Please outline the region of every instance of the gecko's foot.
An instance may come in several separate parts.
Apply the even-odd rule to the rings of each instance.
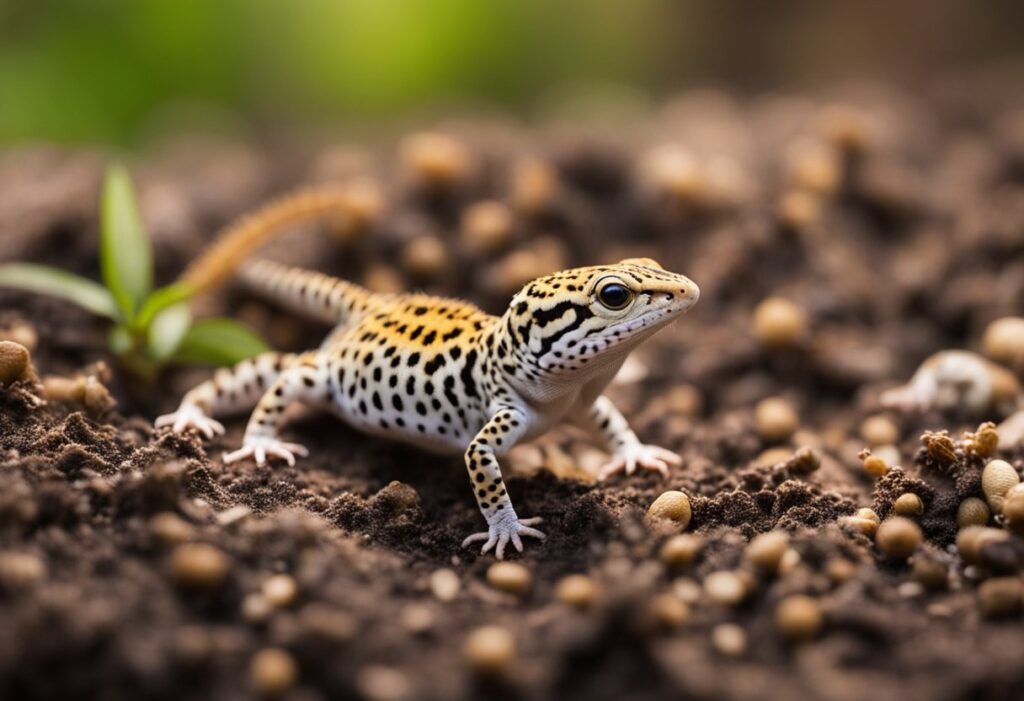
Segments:
[[[257,465],[265,465],[268,457],[274,457],[282,459],[290,466],[294,466],[296,456],[304,457],[308,455],[308,450],[300,444],[283,442],[274,437],[264,436],[251,436],[244,439],[244,446],[237,450],[223,455],[223,463],[228,464],[248,458],[253,458]]]
[[[153,424],[157,428],[170,427],[174,433],[182,433],[189,429],[195,429],[208,439],[212,438],[217,435],[222,435],[225,431],[224,426],[219,422],[209,417],[197,406],[190,404],[183,404],[176,412],[158,417]]]
[[[543,532],[530,526],[542,522],[540,517],[521,519],[514,517],[497,521],[489,525],[488,531],[476,533],[469,536],[462,543],[463,548],[482,540],[486,541],[481,549],[481,554],[488,553],[493,547],[497,559],[502,560],[506,546],[510,541],[518,552],[522,552],[523,548],[521,536],[530,536],[543,540],[547,537]]]
[[[624,447],[604,465],[600,469],[598,473],[598,480],[603,481],[620,472],[628,476],[632,475],[638,467],[648,470],[657,471],[664,477],[669,477],[669,465],[682,466],[682,459],[677,454],[657,446],[638,444],[637,445]]]

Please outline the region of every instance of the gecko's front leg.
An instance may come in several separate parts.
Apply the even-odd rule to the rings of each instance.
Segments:
[[[493,548],[498,559],[503,559],[505,548],[510,541],[519,552],[523,551],[522,536],[529,536],[544,539],[546,534],[530,526],[540,523],[540,518],[519,519],[513,507],[502,477],[498,457],[512,447],[525,432],[527,419],[523,412],[507,406],[496,411],[487,423],[474,438],[465,452],[465,460],[478,505],[488,524],[488,531],[472,534],[463,541],[463,546],[483,540],[482,554]]]
[[[683,460],[676,454],[661,447],[643,444],[630,427],[626,419],[608,398],[602,395],[596,399],[592,405],[582,410],[577,416],[573,417],[574,422],[592,431],[601,437],[612,456],[610,460],[601,467],[598,473],[598,480],[604,480],[620,471],[631,476],[638,467],[659,472],[664,477],[668,477],[670,465],[680,466]]]

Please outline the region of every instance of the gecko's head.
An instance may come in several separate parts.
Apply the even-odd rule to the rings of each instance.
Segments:
[[[520,359],[529,358],[533,371],[549,375],[567,375],[600,364],[602,359],[619,359],[640,342],[675,319],[695,304],[699,296],[698,286],[685,276],[667,271],[650,258],[626,259],[617,264],[571,269],[540,278],[526,285],[513,299],[506,320],[507,330]]]

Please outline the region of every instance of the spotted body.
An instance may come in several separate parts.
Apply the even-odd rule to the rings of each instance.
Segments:
[[[268,353],[219,373],[187,394],[177,412],[156,421],[180,431],[193,426],[209,436],[224,431],[214,416],[253,408],[242,448],[225,456],[226,462],[252,457],[260,463],[274,456],[291,462],[306,449],[278,439],[284,410],[295,401],[326,408],[360,431],[410,443],[434,452],[463,454],[477,503],[488,523],[488,531],[468,537],[466,543],[484,540],[484,552],[494,547],[500,558],[509,542],[521,550],[521,536],[544,537],[533,525],[538,519],[518,519],[503,481],[498,458],[516,443],[536,437],[564,420],[592,429],[613,455],[600,476],[641,467],[665,472],[679,458],[668,451],[641,443],[617,409],[602,393],[632,349],[697,302],[697,285],[683,276],[668,272],[649,259],[631,259],[617,264],[567,270],[530,282],[515,296],[502,317],[492,316],[466,302],[422,295],[378,295],[339,279],[261,261],[244,267],[243,278],[285,307],[337,325],[318,350],[295,355]]]

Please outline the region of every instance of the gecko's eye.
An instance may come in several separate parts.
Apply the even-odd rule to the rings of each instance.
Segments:
[[[602,305],[612,310],[620,310],[626,307],[632,299],[633,295],[631,290],[621,283],[612,281],[605,284],[598,289],[598,298]]]

